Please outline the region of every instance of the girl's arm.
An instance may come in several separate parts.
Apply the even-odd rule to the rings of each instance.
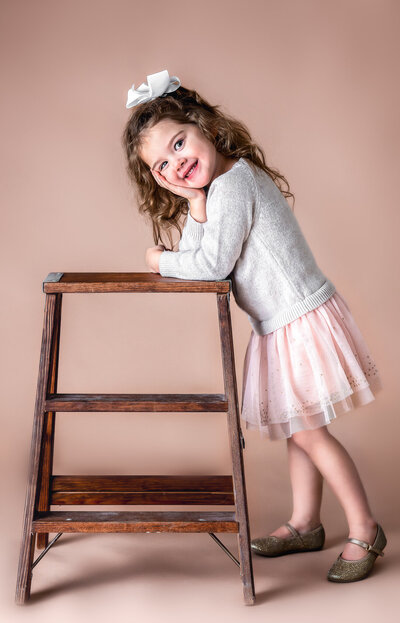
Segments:
[[[206,205],[207,201],[206,196],[202,196],[201,198],[189,200],[190,213],[193,218],[198,222],[203,223],[207,221],[207,214]]]
[[[205,198],[198,201],[189,201],[189,210],[185,224],[179,244],[178,251],[186,251],[191,249],[199,248],[203,234],[203,223],[207,221],[206,202]]]
[[[174,193],[184,197],[188,200],[189,210],[185,224],[179,244],[179,252],[197,248],[199,247],[203,233],[203,223],[207,221],[206,202],[206,195],[204,189],[194,189],[182,187],[171,184],[156,170],[151,170],[153,176],[159,185]],[[161,253],[165,248],[162,244],[146,249],[145,260],[151,272],[159,272],[159,259]]]
[[[183,251],[194,250],[200,246],[203,233],[203,223],[207,221],[206,202],[206,197],[198,199],[189,201],[189,210],[179,243],[178,252]],[[165,250],[164,245],[159,245],[148,248],[145,256],[145,260],[151,272],[159,273],[159,259],[161,252]]]
[[[165,251],[159,252],[157,258],[158,270],[162,276],[197,280],[221,280],[228,277],[241,253],[242,247],[251,230],[256,194],[255,186],[251,173],[247,172],[245,176],[235,177],[230,176],[229,183],[217,183],[210,189],[207,200],[207,221],[203,223],[203,234],[197,247],[186,250],[181,249],[177,252]]]

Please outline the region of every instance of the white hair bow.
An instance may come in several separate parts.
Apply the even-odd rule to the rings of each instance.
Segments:
[[[149,101],[161,95],[165,95],[178,89],[180,85],[180,81],[178,77],[174,76],[170,77],[167,70],[166,70],[146,76],[148,84],[143,83],[136,89],[134,89],[134,83],[128,93],[126,108],[131,108],[143,102]]]

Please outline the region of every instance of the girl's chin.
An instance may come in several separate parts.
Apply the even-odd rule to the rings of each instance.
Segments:
[[[188,179],[187,182],[186,182],[189,187],[190,185],[190,188],[198,189],[199,188],[203,188],[204,186],[204,179],[199,179],[201,178],[194,180],[191,183]]]

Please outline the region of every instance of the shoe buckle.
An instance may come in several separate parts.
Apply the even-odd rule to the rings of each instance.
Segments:
[[[368,552],[371,551],[378,555],[383,556],[385,556],[384,555],[383,551],[379,550],[378,548],[374,548],[371,544],[367,544],[367,548],[366,548]]]

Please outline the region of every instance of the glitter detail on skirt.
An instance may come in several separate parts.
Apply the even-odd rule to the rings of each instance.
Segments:
[[[295,432],[319,428],[326,425],[343,413],[374,400],[374,393],[382,389],[382,381],[363,337],[344,298],[336,291],[326,302],[286,325],[266,335],[259,335],[252,331],[245,355],[243,374],[241,417],[246,423],[246,429],[256,429],[272,440],[288,438]]]

